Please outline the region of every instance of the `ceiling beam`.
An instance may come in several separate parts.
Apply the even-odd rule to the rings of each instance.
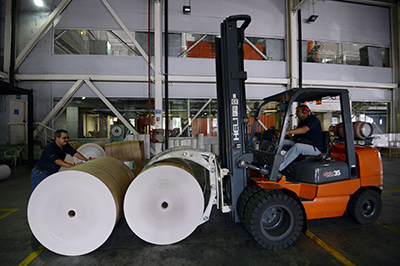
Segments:
[[[356,3],[361,4],[365,4],[379,6],[392,7],[394,5],[394,1],[388,0],[389,1],[381,0],[342,0],[340,1]]]
[[[296,12],[302,8],[309,0],[303,0],[299,1],[296,5],[295,4],[292,10],[292,12]]]

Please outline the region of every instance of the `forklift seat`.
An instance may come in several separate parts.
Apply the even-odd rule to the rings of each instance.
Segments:
[[[324,131],[322,136],[323,138],[324,148],[321,154],[314,156],[316,155],[299,155],[297,159],[295,160],[305,162],[318,161],[325,160],[329,158],[331,154],[330,139],[330,134],[328,131]]]
[[[319,155],[315,156],[307,156],[301,155],[284,169],[282,172],[287,178],[288,181],[302,182],[307,183],[316,184],[320,184],[335,181],[349,179],[348,166],[346,162],[340,160],[330,159],[331,152],[330,141],[330,136],[329,132],[323,132],[323,138],[325,147],[324,152]],[[338,171],[339,175],[332,176],[328,174],[334,171]]]

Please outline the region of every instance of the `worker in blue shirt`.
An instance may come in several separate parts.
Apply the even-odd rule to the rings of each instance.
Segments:
[[[65,130],[60,129],[55,132],[55,141],[46,146],[38,161],[32,171],[31,176],[31,194],[36,186],[47,177],[59,171],[60,167],[70,168],[75,165],[64,161],[67,154],[74,156],[83,161],[89,161],[82,154],[74,149],[68,142],[69,139],[68,132]]]
[[[290,146],[290,148],[285,155],[284,160],[279,167],[279,171],[282,171],[284,169],[294,160],[300,155],[319,155],[324,150],[323,135],[322,131],[321,124],[318,118],[310,113],[309,107],[303,104],[296,107],[296,116],[300,119],[300,123],[298,125],[296,129],[286,131],[286,134],[290,136],[295,135],[291,140],[284,140],[283,146]]]

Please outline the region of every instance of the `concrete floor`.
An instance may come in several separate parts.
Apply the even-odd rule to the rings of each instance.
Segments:
[[[133,234],[122,217],[110,237],[100,248],[89,254],[83,256],[69,257],[58,255],[40,247],[41,246],[32,235],[28,226],[26,213],[30,190],[30,169],[26,166],[12,167],[12,175],[8,179],[0,181],[0,217],[8,213],[6,217],[0,219],[0,266],[15,265],[176,265],[335,265],[400,265],[400,212],[398,207],[400,203],[400,157],[383,157],[384,167],[384,177],[383,210],[378,222],[371,225],[363,226],[352,221],[347,215],[343,217],[309,221],[308,235],[301,235],[294,245],[284,250],[276,251],[263,250],[248,233],[241,224],[231,222],[228,214],[223,214],[217,209],[213,210],[210,221],[200,226],[187,238],[177,244],[165,246],[157,246],[144,242]],[[4,209],[18,209],[15,213]]]

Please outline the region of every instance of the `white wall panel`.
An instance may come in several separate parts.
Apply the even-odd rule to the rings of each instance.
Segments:
[[[350,99],[353,101],[357,101],[378,102],[391,102],[392,100],[392,92],[391,90],[381,89],[349,89]]]
[[[249,60],[245,60],[244,66],[245,70],[247,73],[247,77],[268,78],[285,78],[287,77],[287,73],[286,62],[276,61],[269,61]]]
[[[215,76],[215,59],[188,58],[169,58],[169,74],[172,75],[202,76]],[[248,60],[245,60],[245,64],[244,67],[248,77],[273,78],[286,78],[286,62],[274,61]]]
[[[188,5],[189,1],[173,0],[169,0],[169,30],[172,32],[180,32],[203,33],[217,35],[220,33],[220,23],[227,17],[231,15],[242,14],[249,14],[252,18],[253,22],[246,31],[247,36],[266,36],[283,38],[285,35],[285,2],[281,0],[271,0],[267,1],[255,0],[241,1],[243,0],[213,0],[191,1],[192,11],[190,14],[183,14],[182,9],[184,4]],[[79,1],[72,1],[62,15],[62,18],[55,28],[63,29],[119,29],[118,25],[110,14],[100,0],[83,0]],[[147,20],[148,1],[116,0],[108,0],[109,3],[130,30],[146,31],[148,27]],[[153,17],[151,20],[151,28],[153,28]]]
[[[187,15],[182,13],[182,8],[184,3],[188,4],[188,2],[174,0],[169,2],[169,31],[184,32],[203,33],[216,35],[220,35],[220,23],[227,17],[231,15],[244,14],[249,14],[252,18],[252,22],[246,30],[246,36],[260,36],[279,37],[283,38],[285,35],[285,1],[281,0],[271,0],[267,1],[259,0],[249,0],[245,1],[239,0],[213,0],[191,1],[192,11]]]
[[[105,30],[112,29],[120,29],[120,27],[104,5],[101,0],[80,0],[71,2],[62,14],[62,18],[55,28],[66,29],[101,29]],[[147,30],[147,5],[148,1],[116,0],[108,0],[108,2],[129,29],[133,31],[138,30]]]
[[[392,68],[374,67],[361,66],[343,65],[329,64],[313,63],[303,63],[303,79],[331,80],[344,81],[376,82],[377,83],[392,83]]]
[[[121,83],[99,82],[92,82],[101,92],[105,97],[116,98],[123,98],[127,97],[132,98],[148,98],[148,85],[141,83]],[[52,83],[52,93],[53,97],[60,97],[64,96],[65,92],[74,84],[72,83]],[[97,95],[90,89],[85,82],[75,94],[74,97],[97,97]],[[153,92],[153,88],[151,88],[151,92],[153,97]]]
[[[355,43],[390,47],[390,9],[387,7],[381,7],[369,5],[365,5],[340,1],[325,0],[327,1],[315,1],[315,14],[319,15],[318,19],[313,24],[306,21],[313,12],[311,0],[302,8],[303,28],[303,39],[314,40],[323,40],[332,42]]]
[[[52,55],[52,49],[53,37],[52,39],[53,30],[51,29],[36,46],[22,64],[18,70],[18,73],[41,74],[85,74],[122,75],[147,75],[147,62],[140,56],[130,56],[84,55]]]

